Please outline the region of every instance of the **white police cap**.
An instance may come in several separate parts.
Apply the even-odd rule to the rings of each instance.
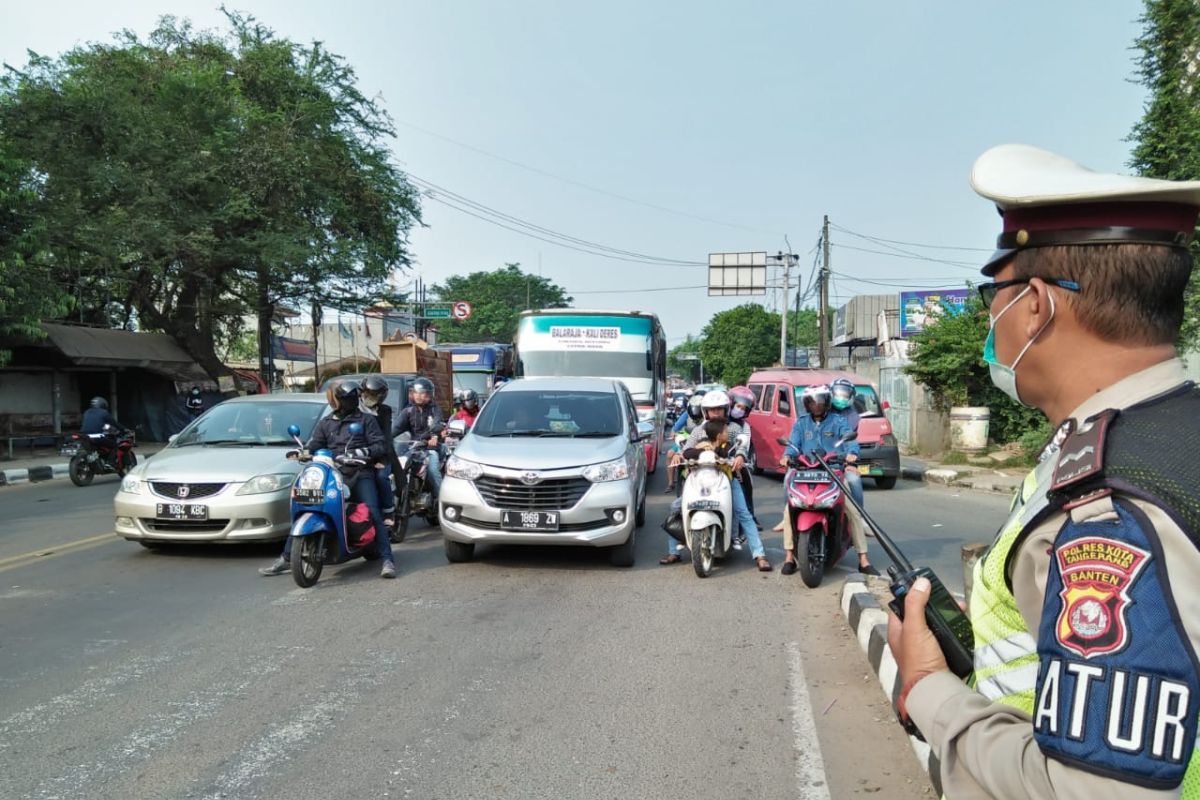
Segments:
[[[993,275],[1009,257],[1022,249],[1047,246],[1134,243],[1155,244],[1187,248],[1191,243],[1200,209],[1200,181],[1173,181],[1095,172],[1059,155],[1029,145],[1009,144],[991,148],[977,159],[971,173],[971,185],[977,193],[995,203],[1004,220],[995,251],[982,268],[985,275]]]

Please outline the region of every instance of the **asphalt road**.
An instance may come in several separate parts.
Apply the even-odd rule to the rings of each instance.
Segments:
[[[65,480],[0,490],[0,798],[721,798],[928,797],[932,794],[837,606],[841,581],[853,564],[852,556],[818,590],[807,590],[796,576],[756,573],[745,554],[701,582],[686,565],[659,568],[667,499],[657,475],[634,569],[612,569],[600,552],[554,548],[479,548],[474,564],[448,565],[437,533],[418,523],[398,551],[401,579],[385,583],[365,561],[327,570],[315,589],[299,590],[287,575],[266,579],[254,573],[278,548],[205,547],[153,552],[111,536],[112,478],[78,489]],[[962,542],[988,540],[1005,512],[1003,498],[901,482],[893,492],[867,491],[868,506],[916,561],[930,564],[961,587],[958,549]],[[758,478],[759,518],[770,526],[782,501],[780,481]],[[768,554],[779,564],[779,534],[767,534]]]

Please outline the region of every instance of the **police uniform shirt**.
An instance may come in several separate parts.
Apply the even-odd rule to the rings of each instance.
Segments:
[[[1175,622],[1164,612],[1157,630],[1130,628],[1121,632],[1128,639],[1118,647],[1072,659],[1056,658],[1055,631],[1048,637],[1043,612],[1062,614],[1066,589],[1060,590],[1056,555],[1065,551],[1060,535],[1073,513],[1059,510],[1030,532],[1011,559],[1011,589],[1027,631],[1038,640],[1039,674],[1034,710],[1040,726],[1061,726],[1057,733],[1091,745],[1084,757],[1049,756],[1035,736],[1035,720],[1010,705],[992,702],[945,670],[925,677],[913,686],[905,705],[940,760],[943,787],[946,798],[1069,798],[1137,800],[1180,796],[1181,787],[1155,788],[1152,781],[1138,780],[1134,772],[1180,757],[1185,766],[1193,754],[1180,749],[1184,725],[1194,731],[1197,719],[1175,719],[1179,705],[1164,688],[1169,682],[1160,674],[1142,674],[1126,668],[1130,655],[1156,645],[1157,640],[1178,630],[1189,638],[1194,653],[1200,645],[1200,550],[1160,507],[1127,497],[1123,501],[1139,508],[1161,542],[1161,555],[1146,547],[1146,567],[1165,566],[1167,582],[1149,605],[1168,607],[1172,598],[1178,610]],[[1181,362],[1173,358],[1128,377],[1093,395],[1070,415],[1077,424],[1106,409],[1127,407],[1175,388],[1186,380]],[[1115,515],[1111,497],[1077,508],[1074,518],[1112,519]],[[1101,615],[1095,618],[1110,627],[1117,617]],[[1145,580],[1154,570],[1144,569],[1134,580]],[[1051,672],[1059,683],[1047,687]],[[1043,485],[1036,490],[1040,496],[1050,487]],[[1050,597],[1046,586],[1055,580]],[[1161,566],[1148,563],[1161,557]]]

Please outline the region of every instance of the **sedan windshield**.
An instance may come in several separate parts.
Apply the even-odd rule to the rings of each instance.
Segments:
[[[472,434],[481,436],[578,437],[610,437],[622,434],[621,414],[617,394],[601,392],[570,392],[549,390],[545,391],[515,391],[501,392],[492,396],[482,410],[472,430]]]
[[[276,446],[295,445],[286,430],[292,424],[299,426],[301,440],[306,442],[327,405],[322,402],[285,402],[265,400],[261,402],[223,403],[215,406],[187,427],[173,442],[172,447],[183,447],[195,445],[228,446]]]

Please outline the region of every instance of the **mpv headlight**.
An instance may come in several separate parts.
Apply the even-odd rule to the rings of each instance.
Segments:
[[[452,455],[448,460],[446,466],[446,472],[447,476],[473,481],[481,477],[483,473],[482,467],[480,464]]]
[[[622,458],[612,461],[590,466],[583,470],[583,477],[589,481],[594,483],[621,480],[629,477],[630,471],[626,459]]]
[[[135,494],[140,494],[142,481],[138,477],[131,475],[127,475],[122,480],[120,486],[120,492]]]
[[[256,476],[250,479],[238,490],[237,495],[247,495],[274,492],[290,486],[294,476],[290,473],[277,473]]]

